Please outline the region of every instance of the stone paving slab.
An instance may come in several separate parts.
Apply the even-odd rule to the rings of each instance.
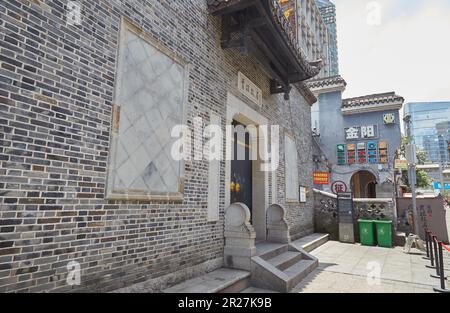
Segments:
[[[376,247],[367,247],[357,244],[353,245],[330,241],[310,253],[319,259],[319,267],[304,279],[299,285],[294,288],[293,292],[303,293],[433,293],[433,288],[439,284],[439,280],[429,277],[434,270],[425,267],[429,264],[429,260],[424,259],[425,253],[415,249],[409,254],[404,253],[401,247],[391,249]],[[379,275],[379,280],[368,279],[368,275],[374,269]],[[450,254],[446,257],[446,261],[450,261]]]

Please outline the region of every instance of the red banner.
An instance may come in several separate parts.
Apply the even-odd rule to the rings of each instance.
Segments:
[[[313,175],[313,184],[316,185],[328,185],[330,182],[330,174],[327,172],[314,172]]]

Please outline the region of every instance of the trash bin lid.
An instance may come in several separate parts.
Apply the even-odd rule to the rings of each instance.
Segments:
[[[373,222],[380,224],[392,224],[392,222],[390,219],[389,221],[385,220],[376,220]]]

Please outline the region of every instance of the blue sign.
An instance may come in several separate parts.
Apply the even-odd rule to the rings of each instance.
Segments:
[[[437,182],[434,182],[433,185],[435,190],[440,190],[441,188],[441,183]],[[444,185],[444,189],[446,190],[450,190],[450,183],[445,183]]]

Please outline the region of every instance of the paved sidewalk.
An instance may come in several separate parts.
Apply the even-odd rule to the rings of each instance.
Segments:
[[[411,254],[405,254],[400,247],[390,249],[375,247],[367,247],[357,244],[353,245],[330,241],[310,253],[319,258],[320,266],[297,286],[294,288],[293,292],[336,293],[433,293],[433,287],[439,284],[438,279],[429,277],[433,270],[426,268],[430,261],[423,259],[425,253],[412,249]],[[380,275],[379,284],[368,284],[368,274],[378,271]],[[450,269],[447,264],[446,269]]]

